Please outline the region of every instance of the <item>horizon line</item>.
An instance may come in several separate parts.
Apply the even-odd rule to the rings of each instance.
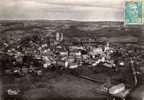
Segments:
[[[50,21],[69,21],[82,22],[125,22],[122,20],[81,20],[67,19],[21,19],[17,18],[19,19],[0,19],[0,21],[41,21],[39,20],[43,21],[47,21],[45,20]]]

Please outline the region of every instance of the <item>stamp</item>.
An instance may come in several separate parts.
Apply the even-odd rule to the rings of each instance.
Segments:
[[[125,25],[128,25],[131,24],[129,25],[134,24],[142,24],[142,4],[141,0],[125,0],[125,4],[124,15],[124,21]]]

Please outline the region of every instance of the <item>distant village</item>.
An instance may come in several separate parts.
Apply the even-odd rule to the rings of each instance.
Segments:
[[[32,72],[37,71],[34,69],[39,69],[39,71],[43,71],[40,69],[52,69],[50,68],[59,69],[76,69],[80,67],[81,66],[86,65],[90,67],[95,67],[99,65],[102,65],[109,68],[114,68],[112,69],[118,70],[119,67],[124,66],[128,66],[128,62],[130,59],[133,60],[137,60],[137,63],[142,63],[141,60],[143,59],[141,59],[143,55],[138,55],[143,51],[140,49],[131,49],[128,47],[120,47],[120,45],[113,44],[106,41],[104,42],[96,42],[95,40],[89,39],[77,39],[79,38],[73,39],[68,39],[64,37],[63,33],[56,32],[54,36],[50,37],[46,37],[43,39],[39,39],[39,37],[35,36],[34,36],[29,39],[22,40],[17,44],[19,45],[14,45],[11,47],[6,43],[4,43],[5,48],[0,53],[4,54],[5,58],[3,62],[8,62],[6,63],[2,63],[7,74],[8,73],[11,73],[16,72],[20,74],[26,74],[30,71]],[[16,69],[10,69],[14,67]]]

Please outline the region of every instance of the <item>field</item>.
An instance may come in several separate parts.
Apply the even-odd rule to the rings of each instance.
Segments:
[[[102,39],[109,40],[112,42],[137,42],[137,40],[141,41],[143,40],[141,40],[144,35],[141,26],[123,26],[123,23],[121,22],[86,22],[68,21],[49,21],[45,20],[39,21],[13,21],[9,20],[11,21],[1,21],[0,23],[0,27],[1,41],[3,40],[11,42],[14,40],[19,39],[25,36],[36,34],[44,36],[47,35],[47,36],[52,35],[56,32],[63,32],[65,37],[69,38],[70,37],[78,37],[82,38],[86,37],[95,38],[99,40],[104,40]]]

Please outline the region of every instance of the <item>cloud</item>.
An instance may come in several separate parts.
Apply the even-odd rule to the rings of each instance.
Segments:
[[[117,9],[121,8],[122,4],[122,2],[119,2],[123,0],[50,0],[52,1],[44,0],[43,1],[37,0],[37,2],[46,3],[54,5],[58,5],[71,6],[80,6],[91,7],[95,7],[110,8],[119,8]]]
[[[0,19],[47,19],[66,20],[64,19],[73,20],[95,20],[93,21],[102,20],[116,20],[121,21],[122,19],[122,12],[123,14],[122,6],[123,6],[120,0],[50,0],[52,1],[48,0],[5,0],[0,2]]]

